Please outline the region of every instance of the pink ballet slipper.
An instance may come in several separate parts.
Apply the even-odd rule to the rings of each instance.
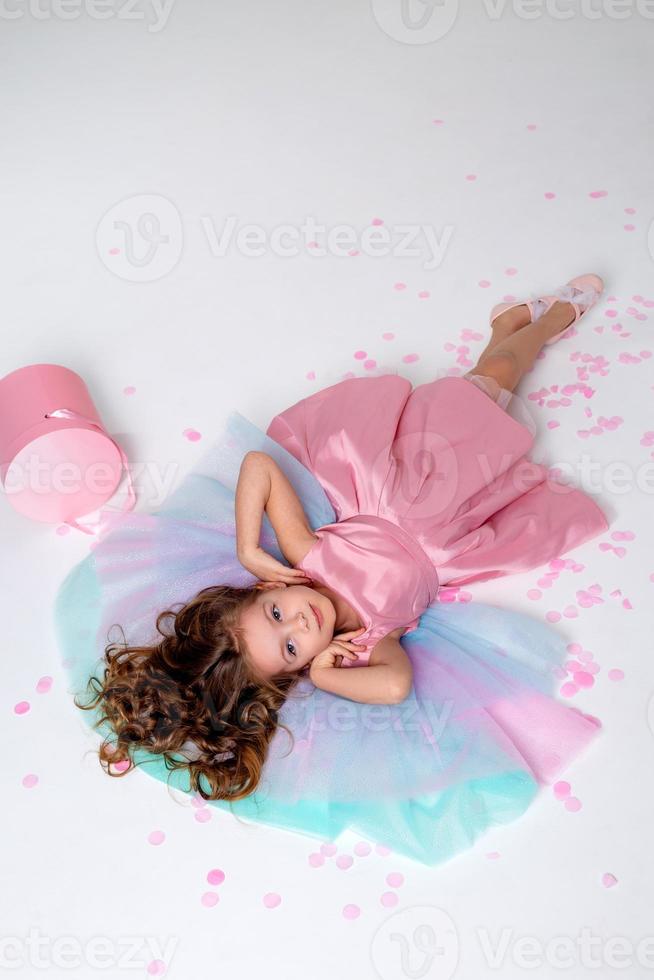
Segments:
[[[571,302],[575,311],[575,318],[569,326],[559,333],[545,341],[546,344],[554,343],[567,333],[572,325],[589,309],[596,303],[603,290],[604,286],[602,279],[594,274],[583,274],[572,279],[552,294],[515,301],[509,303],[505,302],[497,304],[492,308],[489,321],[492,326],[494,320],[502,313],[517,306],[526,305],[530,313],[530,322],[534,323],[550,309],[555,302]]]
[[[573,325],[579,320],[581,316],[595,305],[602,293],[604,288],[603,280],[595,274],[590,273],[578,276],[570,280],[565,286],[561,287],[553,294],[542,298],[548,303],[547,310],[551,307],[555,301],[562,302],[570,302],[573,307],[575,314],[574,320],[563,330],[546,340],[545,344],[555,343],[568,333]]]
[[[492,309],[490,314],[489,323],[492,326],[495,319],[501,314],[509,310],[522,305],[527,305],[530,315],[530,322],[535,322],[550,306],[543,307],[540,298],[532,298],[528,299],[523,299],[512,302],[502,302],[495,305]]]

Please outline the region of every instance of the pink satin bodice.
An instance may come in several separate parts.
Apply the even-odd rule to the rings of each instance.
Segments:
[[[353,641],[367,646],[366,652],[360,651],[357,661],[343,660],[342,666],[366,666],[373,647],[379,639],[399,627],[406,627],[405,632],[416,627],[422,613],[436,598],[439,586],[436,569],[416,540],[396,524],[373,515],[359,515],[322,527],[314,532],[318,539],[302,561],[296,566],[343,597],[356,610],[367,630]]]

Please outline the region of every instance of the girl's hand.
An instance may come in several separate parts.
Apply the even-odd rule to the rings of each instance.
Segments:
[[[283,564],[260,547],[256,547],[238,556],[241,565],[262,581],[273,582],[283,582],[290,585],[307,584],[312,581],[303,571]]]
[[[367,627],[363,626],[356,630],[349,631],[335,635],[327,648],[316,656],[310,663],[310,676],[313,681],[313,672],[323,668],[340,667],[344,657],[353,660],[358,659],[357,649],[366,650],[366,645],[356,643],[349,639],[366,631]]]

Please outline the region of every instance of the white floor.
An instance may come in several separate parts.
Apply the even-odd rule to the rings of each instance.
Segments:
[[[178,0],[170,6],[66,0],[11,0],[0,11],[2,345],[0,376],[32,362],[65,364],[84,377],[108,430],[120,439],[134,466],[157,465],[177,483],[217,433],[226,414],[236,408],[262,428],[282,408],[351,372],[398,371],[417,384],[447,371],[466,371],[486,341],[489,308],[506,295],[525,297],[549,291],[576,274],[596,270],[606,281],[605,301],[538,361],[519,389],[539,426],[533,458],[560,467],[596,496],[612,522],[609,533],[570,554],[583,568],[563,570],[548,590],[537,583],[547,569],[468,588],[473,597],[542,616],[555,611],[566,637],[591,653],[600,670],[569,702],[603,720],[602,738],[565,776],[583,806],[575,813],[546,789],[522,820],[489,834],[465,855],[434,869],[392,855],[357,855],[355,835],[340,839],[338,854],[313,867],[315,841],[261,826],[242,825],[215,809],[208,824],[147,775],[112,781],[101,772],[87,728],[69,699],[50,621],[53,596],[65,573],[88,552],[89,536],[26,520],[2,500],[3,744],[2,956],[15,977],[231,976],[284,978],[526,977],[593,976],[649,977],[654,966],[652,821],[654,817],[653,616],[654,298],[651,93],[654,80],[654,10],[645,3],[517,3],[411,6],[403,22],[401,0],[363,2]],[[139,509],[160,504],[155,487],[142,484]],[[222,885],[206,880],[212,868],[225,872]],[[93,966],[94,938],[107,939]],[[348,870],[335,863],[342,853],[354,857]],[[158,829],[166,834],[162,846],[147,840]],[[263,899],[271,892],[282,899],[273,909]],[[594,483],[581,469],[595,462]]]

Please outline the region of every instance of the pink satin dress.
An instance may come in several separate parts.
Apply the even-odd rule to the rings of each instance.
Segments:
[[[355,663],[344,659],[343,666],[366,666],[374,643],[399,626],[414,630],[423,611],[436,600],[440,585],[460,585],[533,569],[603,533],[610,526],[600,506],[582,490],[553,481],[545,466],[530,461],[526,455],[534,441],[535,428],[522,402],[505,389],[490,385],[480,376],[447,376],[416,386],[401,376],[389,374],[344,380],[304,398],[273,418],[266,433],[307,467],[320,482],[336,514],[337,522],[315,529],[317,540],[297,568],[339,594],[356,610],[367,629],[356,641],[367,645]]]

